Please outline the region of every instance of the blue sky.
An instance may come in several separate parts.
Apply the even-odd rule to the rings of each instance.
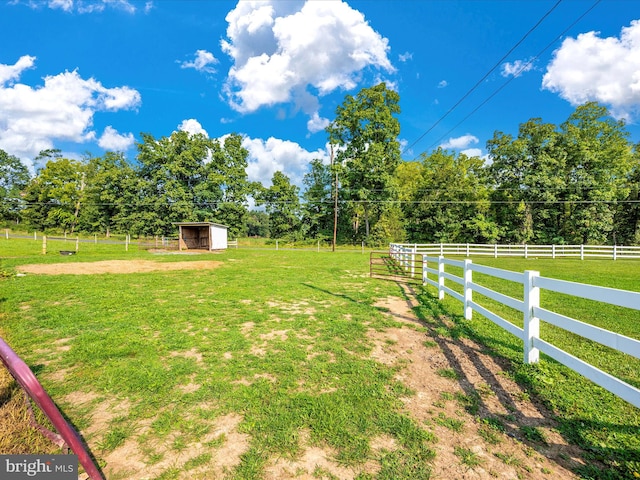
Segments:
[[[506,0],[496,1],[410,0],[218,1],[198,0],[13,0],[0,3],[0,148],[19,157],[33,169],[33,158],[44,148],[58,148],[72,158],[118,149],[134,160],[141,131],[162,138],[181,128],[217,138],[230,133],[240,133],[250,154],[249,177],[268,185],[275,170],[281,170],[299,185],[311,159],[328,157],[324,126],[335,117],[335,111],[347,95],[383,81],[400,94],[403,159],[410,160],[439,146],[484,156],[486,143],[496,130],[516,134],[520,124],[535,116],[559,125],[581,103],[594,99],[608,106],[616,118],[625,118],[633,142],[640,142],[640,0]],[[544,17],[542,21],[507,57],[502,58]]]

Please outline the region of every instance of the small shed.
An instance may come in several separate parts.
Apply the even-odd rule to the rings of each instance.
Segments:
[[[219,250],[227,248],[227,226],[210,222],[177,222],[173,223],[179,227],[179,250],[186,250],[197,249],[202,250]]]

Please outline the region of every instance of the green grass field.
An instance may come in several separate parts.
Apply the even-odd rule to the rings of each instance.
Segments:
[[[267,460],[275,456],[291,459],[300,454],[302,442],[330,447],[339,465],[360,466],[373,458],[380,466],[375,479],[428,478],[436,440],[429,429],[411,419],[403,409],[402,398],[413,393],[395,378],[396,370],[372,360],[366,331],[398,325],[373,304],[380,298],[403,295],[397,284],[368,278],[369,256],[358,252],[320,252],[239,248],[216,255],[156,255],[121,245],[81,244],[78,256],[60,256],[57,251],[70,249],[74,242],[49,242],[47,256],[41,254],[41,243],[31,240],[0,239],[0,335],[27,361],[50,394],[85,437],[99,462],[134,441],[142,452],[144,464],[164,466],[154,478],[178,478],[180,470],[196,471],[212,459],[206,447],[214,448],[230,435],[241,436],[248,444],[238,465],[224,472],[232,478],[262,478]],[[509,374],[555,411],[564,436],[606,465],[606,470],[586,467],[578,473],[585,478],[632,478],[640,473],[640,411],[554,362],[546,360],[536,366],[523,366],[520,342],[476,314],[470,323],[461,319],[461,306],[451,299],[439,303],[432,288],[418,290],[421,305],[415,310],[425,321],[443,313],[453,319],[455,334],[481,340],[493,354],[511,362]],[[558,260],[490,259],[481,262],[510,270],[536,269],[546,276],[640,291],[640,262]],[[17,266],[38,263],[91,262],[116,259],[174,261],[220,261],[218,269],[98,275],[14,275]],[[545,338],[635,385],[640,385],[640,363],[551,329]],[[640,339],[639,314],[550,298],[564,313]],[[383,435],[393,439],[398,448],[373,452],[370,440]],[[236,431],[218,431],[216,421],[240,415]],[[109,407],[109,414],[99,430],[94,430],[98,410]],[[463,449],[455,453],[466,462],[476,461]],[[171,458],[190,455],[180,466],[167,461]],[[128,477],[125,469],[108,479]],[[318,470],[316,478],[333,478]],[[356,478],[373,478],[368,472]]]

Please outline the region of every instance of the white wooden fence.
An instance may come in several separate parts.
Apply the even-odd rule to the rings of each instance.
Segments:
[[[453,244],[449,243],[431,244],[394,244],[389,245],[392,252],[403,252],[410,251],[420,254],[442,256],[448,255],[477,256],[491,256],[495,258],[513,256],[528,258],[529,257],[546,257],[550,258],[565,257],[571,257],[583,259],[587,257],[600,258],[610,258],[614,260],[621,258],[640,258],[640,246],[632,246],[612,245],[608,246],[586,245],[529,245],[525,244],[511,245],[485,244]]]
[[[640,409],[640,390],[572,355],[540,338],[540,320],[634,357],[640,359],[640,341],[629,337],[594,326],[543,308],[540,303],[540,293],[541,289],[628,308],[640,311],[640,293],[542,277],[537,271],[527,271],[521,273],[474,264],[471,260],[456,260],[422,255],[422,282],[436,287],[441,300],[448,294],[463,303],[465,319],[471,319],[474,310],[523,341],[525,363],[538,363],[540,351],[544,353]],[[521,284],[523,288],[523,300],[516,299],[473,282],[473,271],[482,274]],[[516,326],[473,300],[473,291],[523,313],[523,329]],[[415,275],[416,254],[403,252],[391,254],[409,274]],[[457,276],[445,270],[446,265],[462,268],[462,276]],[[446,280],[462,285],[462,294],[446,285]]]

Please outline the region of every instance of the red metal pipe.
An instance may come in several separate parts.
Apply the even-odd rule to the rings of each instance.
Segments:
[[[104,480],[104,477],[94,462],[79,435],[68,423],[28,366],[11,348],[0,336],[0,358],[11,374],[49,419],[66,444],[78,457],[80,463],[91,480]]]

